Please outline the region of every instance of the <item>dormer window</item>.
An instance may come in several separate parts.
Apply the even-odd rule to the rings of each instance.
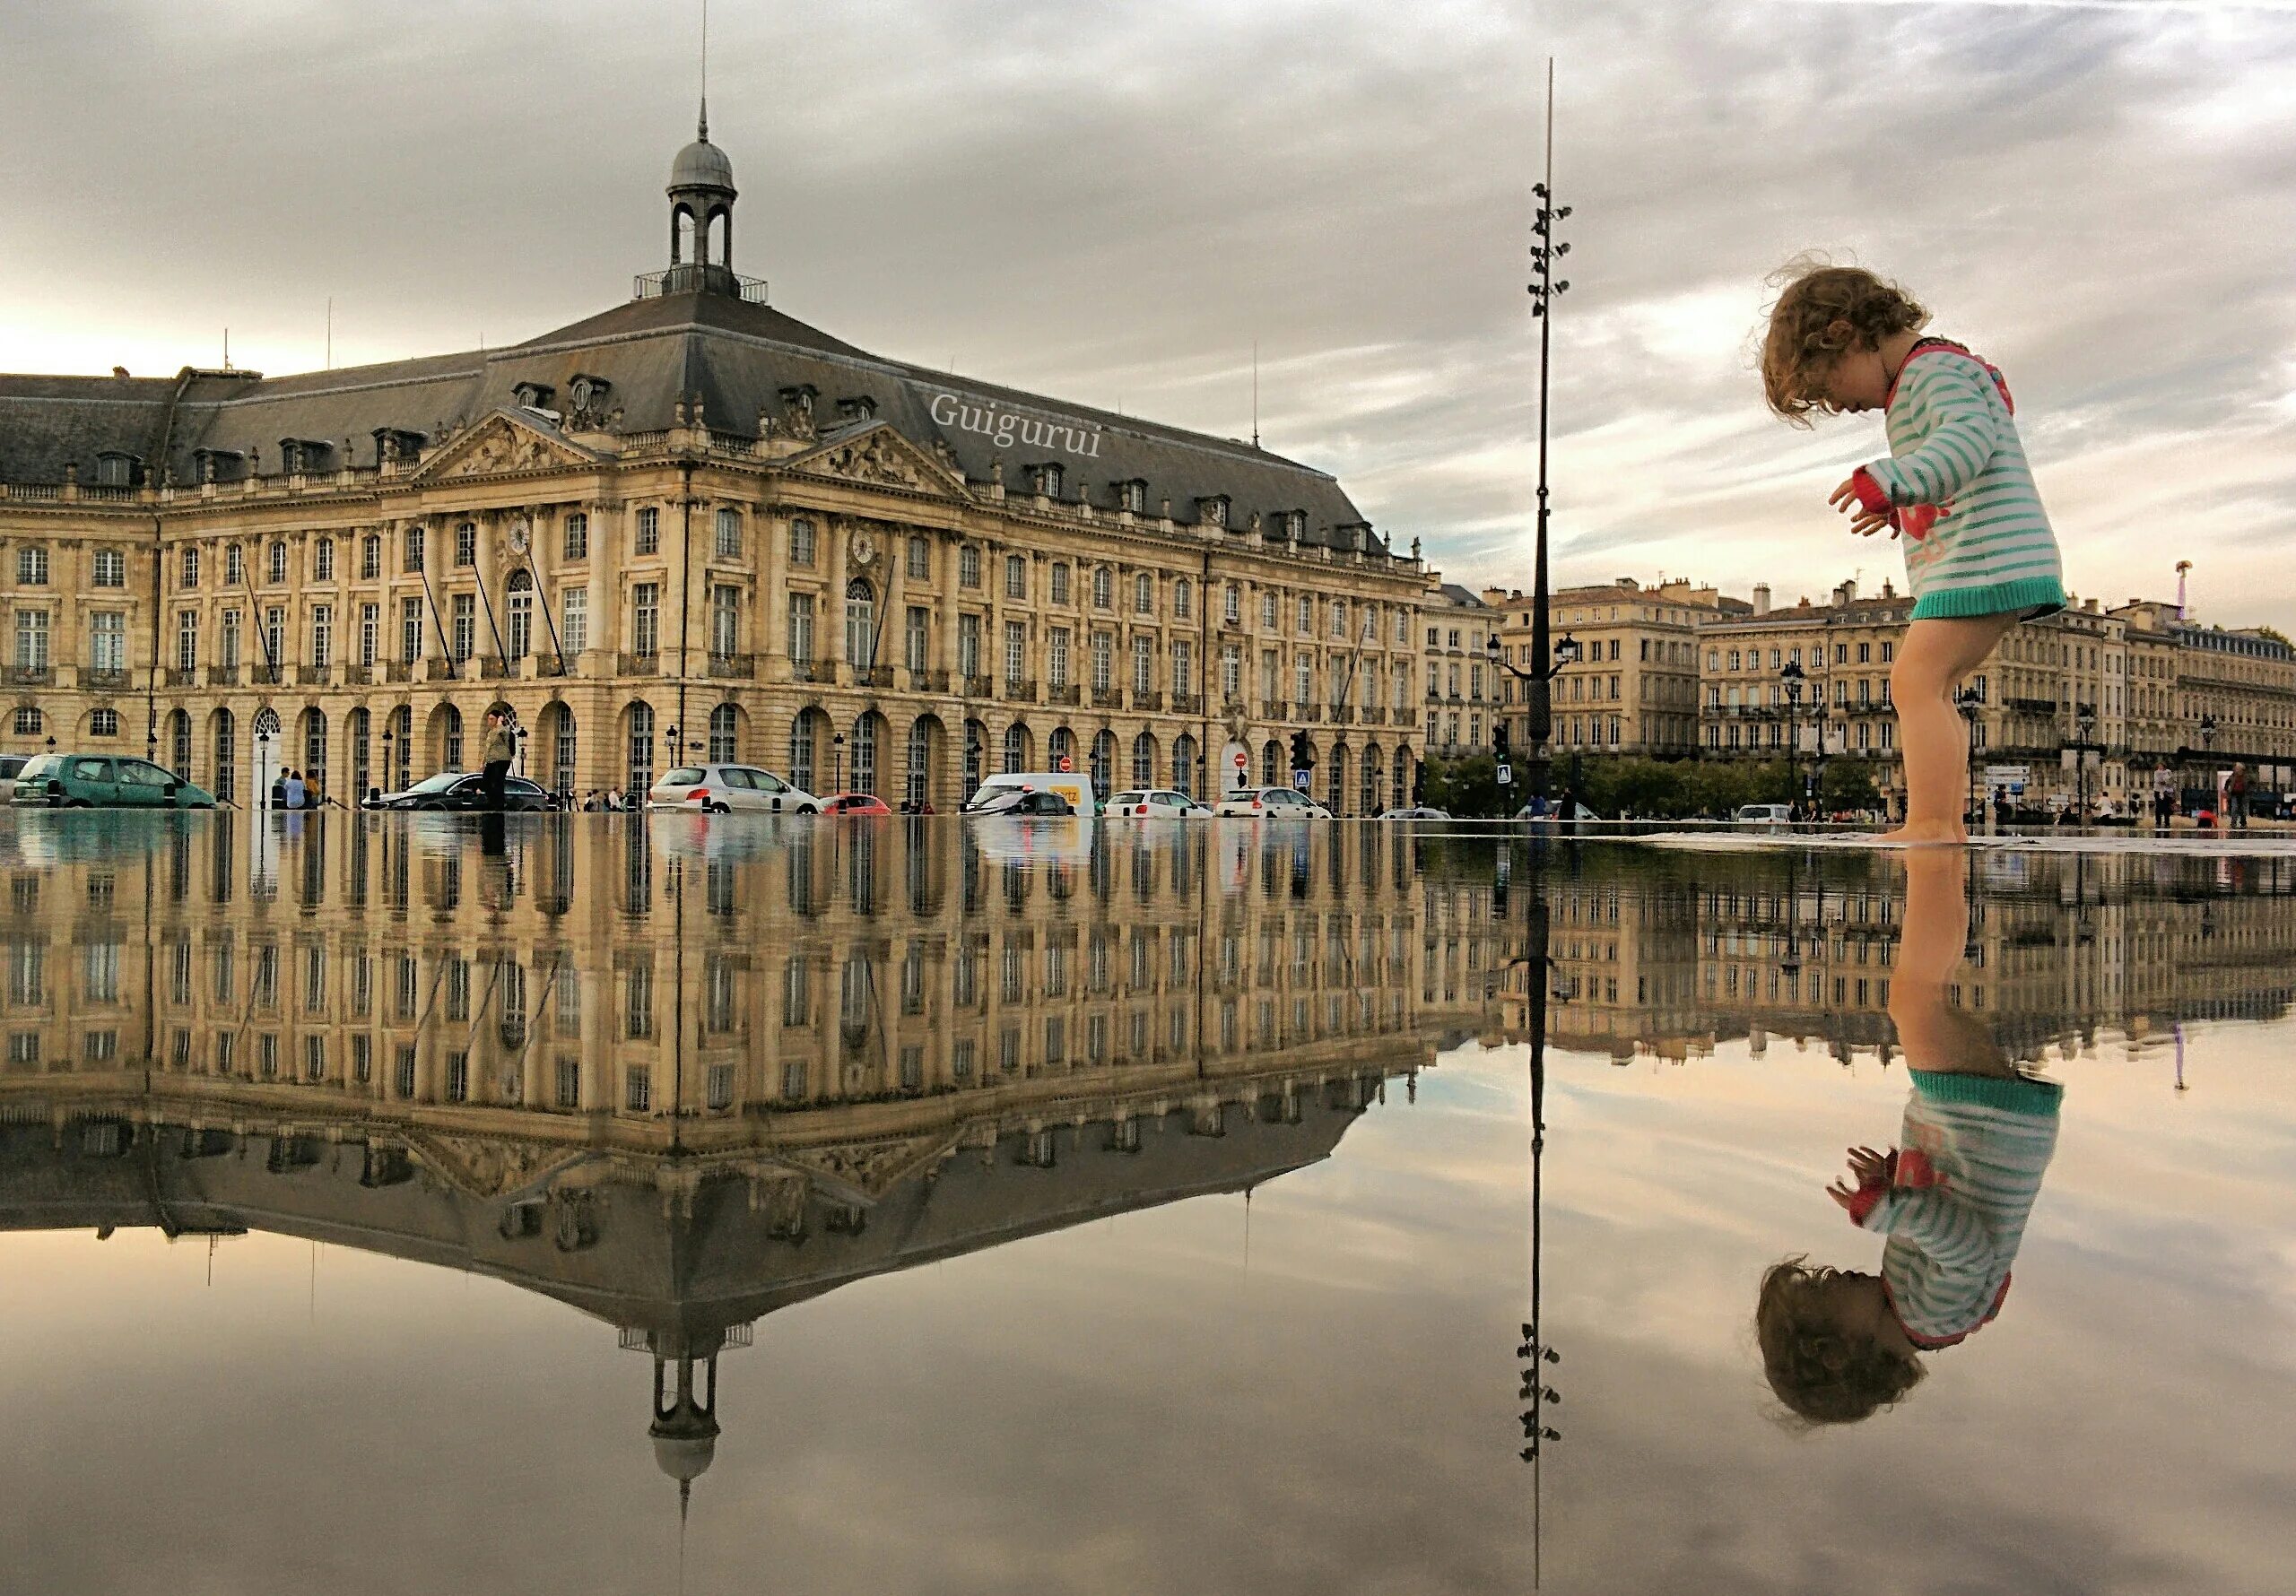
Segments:
[[[553,386],[522,380],[512,386],[516,403],[521,407],[540,409],[549,407],[556,391]]]
[[[571,379],[569,386],[570,403],[576,412],[588,412],[601,404],[612,388],[609,379],[587,374],[578,373]]]
[[[864,421],[874,419],[877,403],[868,395],[841,397],[837,403],[840,420],[850,421]]]
[[[289,438],[280,439],[282,471],[288,475],[297,475],[325,469],[331,447],[326,441]]]
[[[142,472],[142,461],[136,456],[119,451],[105,451],[97,455],[95,481],[98,486],[126,487],[136,485]]]
[[[1046,463],[1033,468],[1037,493],[1056,500],[1061,497],[1064,484],[1064,468],[1059,463]]]
[[[424,433],[402,429],[378,428],[371,433],[375,440],[378,464],[387,460],[403,464],[411,464],[418,458],[426,437]]]
[[[810,426],[813,413],[813,402],[819,391],[810,384],[783,387],[778,390],[778,396],[783,405],[786,417],[794,423]]]
[[[1141,479],[1132,479],[1117,482],[1119,508],[1134,514],[1144,514],[1146,482]]]
[[[1225,527],[1228,524],[1231,499],[1225,494],[1205,497],[1198,497],[1196,500],[1198,519],[1201,524],[1213,526]]]
[[[1343,550],[1368,551],[1372,546],[1370,524],[1366,522],[1350,522],[1340,524],[1335,527],[1335,542]],[[1303,521],[1305,512],[1295,512]]]
[[[1299,542],[1304,538],[1307,529],[1307,512],[1303,509],[1292,509],[1281,513],[1277,518],[1279,529],[1282,535],[1292,542]]]

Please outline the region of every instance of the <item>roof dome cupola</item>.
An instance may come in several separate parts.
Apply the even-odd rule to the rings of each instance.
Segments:
[[[671,203],[670,263],[659,291],[665,293],[700,291],[740,295],[741,284],[732,269],[731,214],[736,196],[730,160],[708,137],[706,97],[701,103],[696,140],[680,151],[674,161],[666,194]]]

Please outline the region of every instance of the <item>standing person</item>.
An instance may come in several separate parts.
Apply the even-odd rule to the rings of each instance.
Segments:
[[[2244,764],[2236,763],[2232,768],[2226,784],[2225,811],[2231,829],[2247,829],[2248,779]]]
[[[1861,268],[1822,266],[1802,270],[1786,284],[1770,313],[1761,365],[1769,407],[1792,424],[1809,426],[1809,414],[1885,411],[1891,455],[1857,469],[1828,498],[1860,536],[1903,533],[1909,585],[1917,601],[1890,680],[1906,767],[1907,820],[1883,840],[1905,845],[1966,843],[1959,796],[1968,758],[1967,728],[1954,704],[1955,690],[2020,621],[2061,611],[2066,602],[2058,549],[2016,431],[2009,393],[1999,371],[1959,343],[1918,334],[1929,313],[1900,289]]]
[[[506,778],[515,752],[515,738],[509,725],[508,716],[500,710],[489,710],[486,718],[487,728],[483,747],[483,802],[485,809],[499,811],[504,807]]]
[[[287,772],[283,770],[275,776],[270,790],[270,807],[274,810],[284,810],[287,806]]]
[[[281,802],[284,808],[299,811],[306,807],[307,786],[300,772],[291,768],[285,774],[281,785]]]

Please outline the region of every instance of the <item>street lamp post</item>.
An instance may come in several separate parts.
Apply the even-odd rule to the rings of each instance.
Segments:
[[[1531,785],[1534,796],[1546,796],[1549,759],[1545,745],[1552,728],[1541,716],[1548,703],[1550,684],[1565,669],[1581,660],[1581,646],[1568,634],[1547,648],[1542,628],[1535,620],[1530,668],[1517,665],[1504,658],[1500,639],[1495,631],[1487,637],[1486,657],[1495,671],[1500,671],[1526,684],[1526,700],[1533,705],[1530,731],[1534,751],[1529,761],[1534,773]],[[1504,717],[1494,722],[1494,744],[1503,764],[1507,745]],[[1544,616],[1544,601],[1537,614]]]
[[[1799,722],[1802,697],[1808,680],[1798,656],[1787,659],[1779,674],[1787,698],[1789,736],[1793,766],[1799,768]],[[1805,802],[1814,811],[1814,774],[1804,773]]]
[[[2088,757],[2092,748],[2092,735],[2096,716],[2095,706],[2088,703],[2075,701],[2074,718],[2077,739],[2074,745],[2076,763],[2076,824],[2085,826],[2088,822]]]
[[[1975,734],[1977,716],[1981,700],[1973,687],[1963,687],[1954,694],[1955,707],[1964,718],[1969,781],[1976,824],[1983,825],[1987,813],[1986,797],[1978,777],[1978,751]]]
[[[2213,805],[2215,787],[2213,747],[2217,724],[2213,714],[2204,714],[2199,721],[2198,728],[2202,744],[2209,799]]]
[[[1551,690],[1549,549],[1550,494],[1548,480],[1549,383],[1552,313],[1556,299],[1570,288],[1569,281],[1552,278],[1553,262],[1569,252],[1570,246],[1552,238],[1553,224],[1570,216],[1571,207],[1553,204],[1552,183],[1553,65],[1550,57],[1548,67],[1544,177],[1532,188],[1537,203],[1532,229],[1537,240],[1527,251],[1534,263],[1535,280],[1528,286],[1534,317],[1540,321],[1538,470],[1531,655],[1534,666],[1526,701],[1530,785],[1534,796],[1547,796],[1549,782],[1549,748],[1552,731]]]

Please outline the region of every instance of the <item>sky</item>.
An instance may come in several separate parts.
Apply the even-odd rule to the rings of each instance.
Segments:
[[[1776,268],[1810,249],[1882,271],[2005,372],[2078,595],[2170,597],[2186,559],[2199,620],[2296,628],[2296,4],[1663,0],[1584,4],[1317,0],[860,0],[831,7],[720,0],[710,20],[710,126],[738,181],[735,261],[787,312],[870,351],[1228,437],[1252,432],[1272,450],[1334,473],[1383,533],[1471,585],[1529,586],[1536,481],[1538,331],[1525,291],[1548,56],[1557,60],[1555,178],[1570,282],[1553,327],[1550,475],[1557,582],[1687,577],[1738,593],[1768,580],[1780,601],[1903,575],[1896,547],[1851,539],[1825,495],[1883,443],[1874,417],[1789,429],[1763,411],[1752,356]],[[691,132],[700,79],[699,1],[403,4],[91,1],[0,12],[0,369],[156,375],[222,360],[276,374],[325,365],[342,365],[518,342],[611,306],[666,258],[668,161]]]

